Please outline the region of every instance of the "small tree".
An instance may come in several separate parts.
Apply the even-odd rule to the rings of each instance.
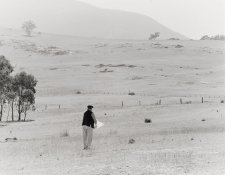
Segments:
[[[8,109],[9,111],[11,107],[11,117],[13,122],[14,120],[14,103],[16,99],[17,95],[16,91],[16,87],[14,85],[14,77],[10,77],[9,82],[6,89],[7,89],[6,92],[6,98],[8,103],[9,109]]]
[[[29,21],[24,22],[23,26],[22,24],[22,29],[24,30],[27,35],[27,36],[31,36],[31,34],[36,27],[37,26],[33,23],[35,22],[32,22],[31,20]]]
[[[2,121],[3,111],[4,104],[6,103],[6,94],[8,83],[9,85],[10,74],[13,70],[13,68],[10,63],[4,56],[0,56],[0,121]]]
[[[32,92],[29,88],[28,90],[24,90],[24,91],[21,97],[22,101],[22,106],[21,110],[23,114],[24,112],[24,121],[26,120],[27,112],[27,111],[31,109],[33,110],[35,109],[33,105],[34,105],[35,101],[35,99],[33,91]]]
[[[150,35],[149,40],[154,40],[160,36],[160,33],[159,32],[155,32],[155,33]]]
[[[37,82],[33,75],[30,75],[25,72],[18,73],[20,74],[15,75],[14,85],[16,89],[17,97],[18,95],[17,102],[17,110],[19,115],[18,120],[19,122],[21,119],[21,113],[22,113],[30,109],[30,108],[27,107],[30,106],[34,104],[34,94],[36,93],[36,89],[35,89]],[[26,115],[25,112],[24,114]]]

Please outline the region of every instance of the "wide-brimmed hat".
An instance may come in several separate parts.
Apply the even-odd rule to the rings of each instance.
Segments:
[[[88,105],[87,108],[90,109],[95,108],[91,105]]]

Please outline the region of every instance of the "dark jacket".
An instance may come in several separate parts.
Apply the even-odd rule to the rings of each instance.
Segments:
[[[82,127],[84,125],[94,128],[94,120],[92,116],[92,114],[93,112],[89,110],[87,110],[84,114],[83,118]]]

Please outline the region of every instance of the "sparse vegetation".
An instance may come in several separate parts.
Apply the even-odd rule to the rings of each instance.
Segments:
[[[219,35],[211,36],[211,37],[207,35],[203,35],[205,36],[202,36],[200,40],[219,40],[224,41],[225,40],[225,36],[223,35]]]
[[[21,49],[25,51],[38,54],[43,55],[47,55],[58,56],[72,54],[73,52],[69,50],[65,50],[61,48],[53,46],[45,47],[47,46],[36,45],[35,43],[26,41],[17,40],[13,40],[14,48],[17,49]]]

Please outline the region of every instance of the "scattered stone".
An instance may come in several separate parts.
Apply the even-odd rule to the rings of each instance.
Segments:
[[[205,119],[200,120],[203,122],[207,120]]]
[[[195,140],[193,139],[195,138],[191,138],[191,141]]]

